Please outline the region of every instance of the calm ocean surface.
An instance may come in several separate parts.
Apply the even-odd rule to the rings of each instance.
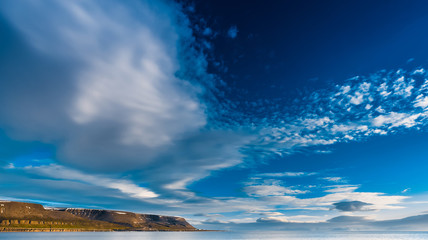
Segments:
[[[406,239],[410,240],[423,239],[428,239],[428,232],[408,233],[409,232],[395,233],[378,232],[374,233],[320,233],[272,232],[123,232],[101,233],[92,232],[88,233],[81,232],[79,233],[0,233],[0,239],[15,240],[33,239],[42,240],[123,240],[140,240],[145,239],[152,240],[180,240],[178,239],[194,240],[198,239],[203,240],[213,239],[217,240],[222,239],[238,239],[236,240],[247,239],[254,240],[259,239],[263,240],[267,239],[274,240],[284,239],[297,240],[321,240],[334,239],[369,240]]]

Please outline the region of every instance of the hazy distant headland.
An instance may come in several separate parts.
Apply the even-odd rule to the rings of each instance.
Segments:
[[[69,232],[92,231],[200,231],[191,225],[183,218],[179,217],[141,214],[130,212],[107,210],[68,208],[45,208],[40,204],[6,201],[0,201],[0,231],[27,232]]]

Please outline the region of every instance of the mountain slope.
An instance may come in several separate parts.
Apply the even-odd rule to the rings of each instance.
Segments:
[[[187,222],[184,218],[142,214],[138,214],[129,212],[102,210],[65,208],[61,209],[45,209],[42,205],[38,204],[6,201],[0,201],[0,231],[118,231],[122,230],[135,231],[141,230],[150,231],[192,231],[197,230]]]
[[[65,210],[67,212],[86,219],[103,221],[121,225],[135,229],[142,230],[197,230],[188,223],[184,218],[168,216],[164,216],[143,214],[138,214],[130,212],[118,211],[101,210],[87,209],[74,209],[70,208]]]

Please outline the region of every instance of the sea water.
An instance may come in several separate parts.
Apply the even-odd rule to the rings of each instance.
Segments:
[[[33,233],[29,232],[15,233],[0,233],[0,239],[15,240],[26,240],[30,239],[45,240],[152,240],[205,240],[215,240],[230,239],[241,240],[245,239],[252,240],[328,240],[332,239],[337,240],[341,239],[360,240],[411,240],[428,239],[428,232],[356,232],[348,233],[328,232],[278,232],[251,231],[245,232],[237,232],[232,231],[228,232],[85,232],[69,233],[65,232],[59,233]]]

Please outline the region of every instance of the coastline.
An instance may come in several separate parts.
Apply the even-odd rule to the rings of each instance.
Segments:
[[[201,229],[193,230],[140,230],[136,229],[134,230],[128,229],[124,230],[118,229],[77,229],[55,228],[0,228],[0,234],[3,232],[226,232],[223,230],[205,230]]]

